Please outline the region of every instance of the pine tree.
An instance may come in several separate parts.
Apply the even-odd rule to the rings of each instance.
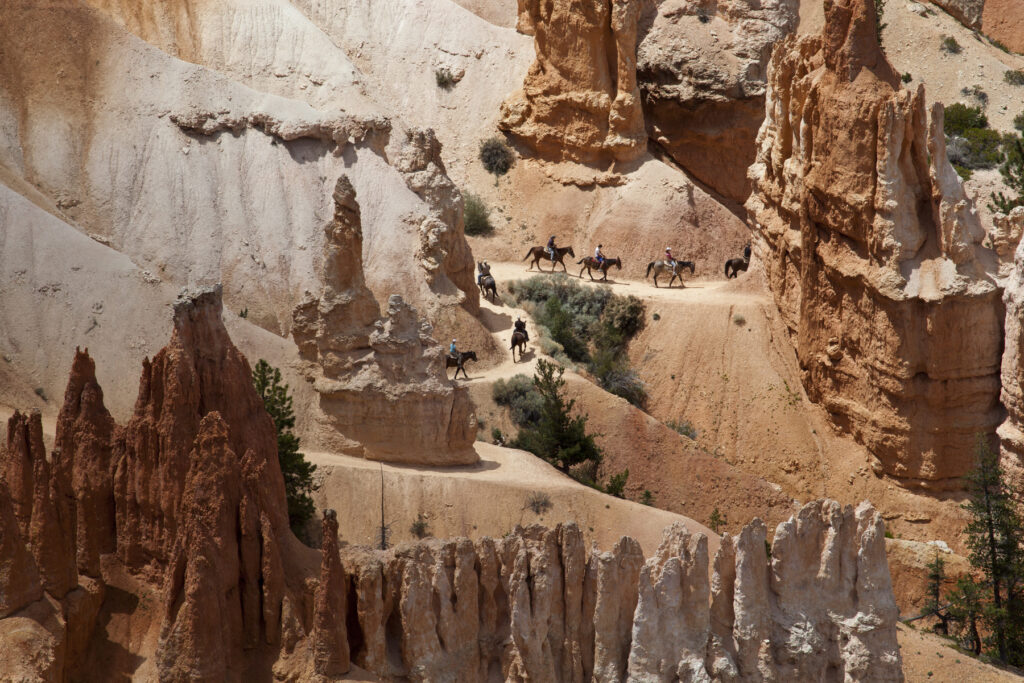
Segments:
[[[1022,581],[1024,574],[1024,553],[1022,531],[1023,519],[1011,491],[1007,490],[998,454],[982,438],[978,439],[976,467],[968,474],[969,498],[964,507],[971,519],[965,529],[971,564],[982,575],[977,587],[983,592],[985,604],[981,616],[986,629],[990,636],[986,639],[1000,661],[1016,665],[1024,662],[1024,650],[1021,632],[1024,628],[1024,599]]]
[[[1004,142],[1005,161],[1000,168],[1000,172],[1007,186],[1016,196],[1007,197],[1001,192],[991,194],[992,202],[989,206],[990,210],[1008,214],[1015,207],[1024,206],[1024,144],[1020,136],[1013,135],[1005,137]]]
[[[945,560],[936,549],[934,560],[926,565],[928,581],[926,593],[926,599],[922,609],[922,615],[931,615],[937,618],[938,622],[935,627],[935,631],[944,635],[949,635],[949,617],[946,609],[942,603],[942,586],[945,576],[944,572]]]
[[[980,655],[982,643],[979,631],[979,624],[982,618],[984,609],[981,585],[973,577],[963,576],[958,579],[956,588],[947,597],[949,602],[948,613],[950,622],[953,624],[963,646],[973,652],[975,656]]]
[[[564,368],[540,359],[533,382],[542,398],[540,417],[533,425],[522,428],[514,444],[537,455],[567,474],[572,466],[585,462],[601,463],[602,455],[594,440],[594,436],[586,432],[587,415],[570,416],[576,400],[566,400],[562,395]]]
[[[301,538],[303,526],[314,515],[314,505],[310,494],[315,488],[311,477],[317,466],[308,462],[299,450],[300,440],[293,433],[295,422],[292,398],[287,384],[283,384],[280,371],[261,359],[252,372],[254,385],[274,423],[277,434],[278,457],[285,485],[290,525],[294,533]]]

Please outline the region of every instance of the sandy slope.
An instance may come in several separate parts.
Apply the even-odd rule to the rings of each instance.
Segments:
[[[988,683],[1017,682],[1021,681],[1021,675],[982,662],[959,652],[948,645],[948,641],[936,635],[900,625],[898,635],[905,679],[909,683]]]
[[[635,537],[649,556],[657,547],[664,527],[681,520],[691,529],[709,535],[712,556],[719,538],[703,526],[683,516],[608,496],[573,481],[531,454],[480,442],[475,445],[481,458],[480,465],[454,468],[437,468],[388,465],[345,456],[307,452],[307,458],[318,465],[317,477],[324,482],[316,495],[317,507],[333,507],[338,511],[343,540],[356,545],[376,545],[380,531],[381,471],[384,483],[384,518],[390,526],[390,543],[414,540],[409,527],[422,512],[434,537],[465,536],[471,538],[506,535],[516,524],[542,523],[548,525],[564,521],[576,521],[586,538],[606,550],[623,535]],[[528,495],[537,492],[547,493],[553,506],[547,511],[536,515],[527,505]]]

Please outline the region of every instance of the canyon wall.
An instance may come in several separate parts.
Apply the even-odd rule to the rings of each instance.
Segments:
[[[391,295],[384,316],[365,283],[362,262],[362,230],[360,209],[352,183],[343,175],[338,179],[333,196],[335,203],[334,219],[326,226],[321,293],[317,296],[309,292],[295,309],[292,333],[302,358],[308,362],[306,373],[320,397],[321,421],[328,426],[322,438],[331,448],[373,459],[434,464],[467,464],[479,460],[471,447],[476,435],[476,422],[467,388],[454,385],[446,376],[445,351],[432,336],[432,327],[398,295]]]
[[[46,456],[39,413],[13,415],[0,461],[4,475],[0,492],[0,666],[25,680],[108,680],[119,676],[166,681],[323,680],[343,674],[355,664],[386,680],[618,680],[794,678],[815,680],[832,674],[856,681],[901,681],[895,625],[897,614],[884,553],[882,518],[866,503],[855,509],[829,501],[811,503],[777,528],[769,556],[764,523],[755,520],[736,538],[725,536],[711,566],[706,536],[672,525],[655,555],[645,561],[635,540],[623,537],[609,552],[587,551],[577,526],[517,528],[503,538],[430,540],[385,551],[338,547],[337,515],[324,511],[322,551],[305,548],[290,532],[273,427],[250,380],[250,368],[223,328],[219,288],[185,294],[175,305],[171,343],[144,365],[135,413],[124,427],[112,422],[88,352],[76,353],[52,452]]]
[[[824,405],[835,423],[869,448],[876,472],[893,476],[906,485],[938,489],[955,486],[970,467],[977,433],[990,434],[1002,418],[999,396],[1003,309],[997,282],[997,254],[979,244],[985,236],[976,211],[946,158],[941,105],[926,113],[923,89],[905,90],[877,44],[874,4],[865,0],[837,0],[828,6],[822,36],[788,37],[775,52],[769,65],[766,119],[759,134],[759,153],[749,172],[754,189],[746,205],[755,222],[754,252],[764,266],[770,289],[793,338],[809,398]]]
[[[1016,487],[1024,486],[1024,323],[1024,243],[1019,242],[1024,228],[1024,207],[1017,207],[1008,215],[996,215],[994,235],[997,249],[1004,245],[1009,247],[1016,246],[1009,270],[1004,281],[1004,291],[1003,300],[1005,307],[1004,349],[1001,368],[1001,400],[1006,412],[1006,419],[997,430],[1000,440],[1002,466]]]
[[[1009,50],[1024,54],[1024,6],[1014,0],[931,0],[933,4],[939,6],[967,27],[1003,44]]]

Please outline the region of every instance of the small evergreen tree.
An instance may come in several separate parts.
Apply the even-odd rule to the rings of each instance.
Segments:
[[[963,646],[973,652],[975,656],[980,655],[982,643],[979,631],[979,625],[983,612],[982,590],[978,582],[970,576],[963,576],[958,579],[957,586],[947,597],[949,602],[948,612],[949,618]]]
[[[277,434],[278,457],[285,485],[290,525],[296,536],[303,537],[303,525],[314,515],[314,505],[310,494],[315,488],[311,477],[317,466],[306,461],[299,449],[300,441],[294,434],[295,417],[288,385],[282,383],[281,372],[262,359],[257,363],[252,376],[254,385],[274,423]]]
[[[585,462],[601,463],[602,454],[592,435],[586,432],[587,415],[570,416],[576,400],[566,400],[562,394],[564,369],[540,358],[533,381],[542,398],[540,417],[534,424],[524,427],[516,438],[515,445],[537,455],[568,475],[572,466]]]
[[[944,635],[949,635],[949,617],[945,607],[942,603],[942,584],[945,577],[944,570],[945,560],[937,549],[933,561],[926,565],[928,581],[926,593],[926,598],[922,611],[922,615],[931,615],[937,618],[938,622],[935,627],[935,631]]]
[[[613,496],[620,498],[625,498],[625,487],[628,480],[629,472],[628,468],[623,471],[610,477],[609,482],[605,488],[605,492]]]
[[[1024,551],[1022,547],[1024,519],[1011,491],[1007,490],[998,454],[979,436],[975,468],[968,474],[969,500],[963,506],[971,518],[965,529],[970,562],[980,572],[979,593],[984,594],[986,603],[981,611],[982,620],[990,636],[986,640],[1001,662],[1016,665],[1024,663],[1024,580]]]
[[[720,529],[726,522],[725,516],[721,514],[720,510],[715,506],[709,518],[708,526],[714,533],[718,534]]]

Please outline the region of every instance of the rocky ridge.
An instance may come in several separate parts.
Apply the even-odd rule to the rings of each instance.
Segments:
[[[239,680],[270,675],[282,680],[320,680],[347,672],[353,662],[383,678],[398,680],[501,677],[506,680],[605,680],[686,675],[722,680],[772,674],[817,678],[838,669],[850,680],[901,680],[895,633],[896,610],[885,562],[882,518],[866,503],[854,509],[820,500],[778,527],[769,560],[764,525],[756,520],[735,539],[725,535],[709,579],[707,538],[673,525],[655,556],[645,561],[635,541],[624,537],[610,552],[587,551],[576,525],[518,528],[503,539],[428,541],[383,552],[337,547],[337,518],[328,510],[323,519],[324,547],[320,553],[301,546],[288,529],[283,483],[276,460],[273,428],[249,379],[250,366],[230,341],[221,322],[220,291],[213,287],[182,297],[174,309],[174,330],[170,344],[145,365],[134,416],[125,427],[111,423],[87,351],[76,354],[53,453],[44,453],[39,413],[12,417],[1,461],[7,478],[1,486],[0,649],[6,666],[29,680],[101,679],[116,675],[91,654],[119,636],[97,626],[108,606],[105,590],[124,571],[135,578],[135,590],[160,606],[151,612],[157,638],[117,641],[145,666],[134,675],[161,680]],[[660,634],[671,623],[680,629]]]
[[[308,362],[307,374],[320,396],[321,420],[330,426],[323,439],[336,449],[374,459],[435,464],[466,464],[479,460],[471,447],[477,430],[467,388],[454,386],[446,377],[444,349],[431,337],[432,327],[398,295],[391,295],[384,316],[364,281],[361,253],[363,237],[359,204],[352,183],[343,175],[338,179],[334,192],[335,210],[333,219],[326,227],[322,280],[324,285],[318,297],[309,292],[295,309],[292,333],[302,358]],[[402,424],[400,434],[394,427]]]
[[[809,397],[825,406],[835,423],[869,447],[876,472],[890,475],[907,485],[934,488],[956,487],[969,466],[976,433],[990,433],[1002,418],[998,398],[1003,316],[996,254],[981,245],[985,234],[977,213],[945,156],[941,105],[926,111],[923,88],[905,90],[877,44],[874,5],[864,0],[838,0],[828,6],[822,36],[788,37],[773,54],[768,73],[767,116],[760,133],[757,160],[748,173],[755,189],[746,205],[755,222],[754,246],[783,319],[791,331]]]

